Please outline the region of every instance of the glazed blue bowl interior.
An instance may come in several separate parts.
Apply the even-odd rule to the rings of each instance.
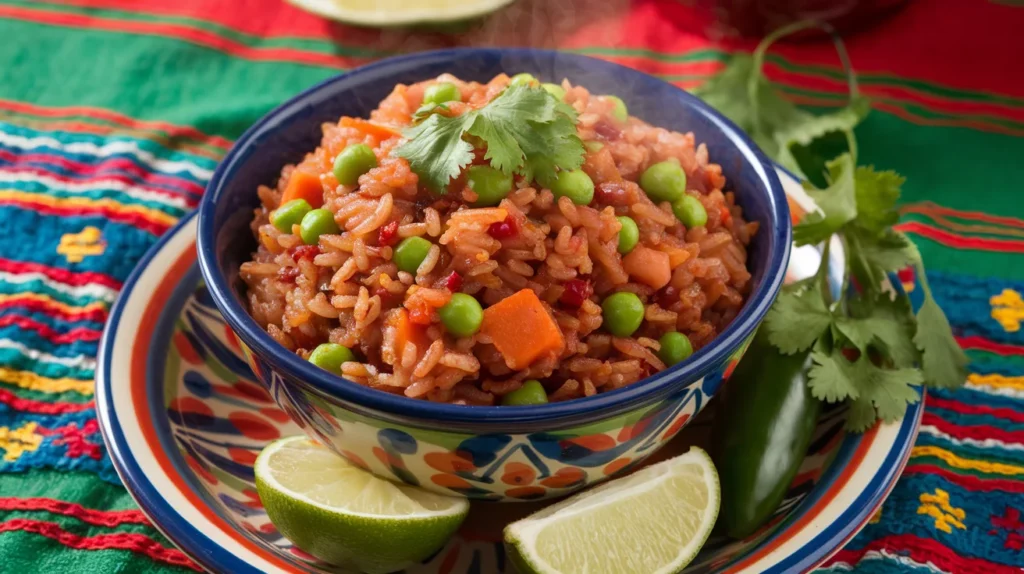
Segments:
[[[422,421],[445,421],[505,432],[546,422],[556,428],[622,412],[654,401],[697,380],[735,351],[759,324],[781,286],[788,261],[791,235],[787,202],[774,168],[743,132],[693,95],[647,74],[612,63],[573,54],[527,49],[452,49],[391,58],[358,69],[315,86],[276,108],[242,135],[217,169],[200,204],[198,247],[200,266],[213,298],[237,334],[274,369],[289,373],[314,389],[363,411]],[[323,122],[336,122],[340,116],[367,117],[398,83],[411,84],[449,72],[464,80],[487,81],[499,73],[529,72],[543,81],[559,82],[564,77],[596,94],[614,94],[626,101],[630,113],[653,125],[681,132],[693,131],[697,141],[707,144],[711,160],[719,164],[747,219],[761,224],[749,251],[748,264],[753,276],[751,293],[740,314],[724,332],[688,360],[631,386],[583,399],[530,407],[473,407],[433,403],[384,393],[345,380],[311,365],[273,341],[247,313],[238,268],[257,248],[248,224],[258,203],[257,186],[275,184],[283,165],[297,162],[320,144]]]

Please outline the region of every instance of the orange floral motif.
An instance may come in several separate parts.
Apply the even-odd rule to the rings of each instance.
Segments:
[[[346,450],[342,450],[341,453],[348,461],[357,466],[365,470],[369,470],[369,467],[365,461],[360,457],[354,453],[350,451]]]
[[[690,418],[690,414],[684,414],[671,425],[665,432],[662,438],[666,440],[671,438],[680,431]]]
[[[448,474],[436,474],[431,477],[431,481],[437,485],[445,488],[454,489],[472,489],[473,485],[464,479],[454,475]]]
[[[523,487],[519,487],[510,489],[506,491],[506,495],[515,498],[529,500],[539,498],[545,495],[546,491],[544,488],[536,486],[527,486]]]
[[[631,461],[631,459],[627,457],[623,457],[615,460],[608,464],[604,467],[603,472],[607,477],[618,472],[628,465]]]
[[[577,445],[592,451],[601,451],[616,447],[616,440],[606,434],[596,434],[566,439],[564,442]]]
[[[536,473],[532,466],[518,462],[510,462],[504,466],[504,472],[501,479],[505,484],[514,485],[528,485],[533,483],[536,477]]]
[[[585,476],[584,472],[580,469],[575,467],[566,467],[560,469],[553,475],[540,481],[541,484],[550,488],[563,488],[571,486],[583,480]]]
[[[431,452],[424,455],[424,461],[431,467],[437,470],[448,473],[471,472],[475,470],[475,466],[468,457],[458,452]]]
[[[387,466],[404,467],[403,462],[398,458],[388,453],[379,447],[373,447],[373,453],[377,459]]]

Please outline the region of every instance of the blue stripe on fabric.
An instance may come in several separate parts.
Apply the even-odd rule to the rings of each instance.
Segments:
[[[109,188],[85,190],[70,192],[51,188],[39,182],[26,181],[4,182],[0,181],[0,189],[8,189],[37,194],[63,199],[79,198],[96,200],[105,199],[112,200],[124,205],[131,205],[144,207],[160,211],[174,217],[182,217],[189,209],[157,201],[135,198],[121,191]]]
[[[86,381],[94,379],[95,373],[93,369],[71,366],[34,359],[25,355],[18,350],[10,348],[0,348],[0,364],[13,369],[31,371],[41,376],[49,378],[71,378]]]

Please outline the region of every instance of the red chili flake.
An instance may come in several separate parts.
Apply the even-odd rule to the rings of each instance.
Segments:
[[[456,292],[462,287],[463,283],[463,279],[456,271],[452,271],[450,275],[445,279],[445,284],[449,291]]]
[[[295,267],[281,267],[278,271],[277,276],[279,280],[284,282],[291,283],[295,281],[299,274],[299,269]]]
[[[595,132],[599,137],[601,139],[605,141],[611,141],[618,140],[621,136],[621,130],[618,128],[604,121],[599,121],[594,127]]]
[[[399,225],[398,221],[392,221],[380,228],[378,242],[379,246],[389,246],[395,244],[398,240],[398,229]]]
[[[733,219],[730,211],[726,208],[722,208],[720,215],[720,222],[723,227],[731,227]]]
[[[661,307],[666,309],[680,301],[679,290],[671,286],[667,286],[655,295],[655,302]]]
[[[401,301],[403,294],[401,293],[393,293],[382,286],[378,286],[373,290],[373,295],[379,296],[382,304],[386,308],[392,307]]]
[[[578,307],[593,294],[593,289],[588,281],[580,279],[572,279],[563,284],[564,290],[559,299],[560,302],[571,307]]]
[[[488,228],[488,234],[495,238],[500,240],[515,237],[519,231],[519,226],[517,221],[510,215],[505,218],[505,220],[491,224]]]
[[[311,260],[323,252],[318,244],[316,245],[302,245],[292,248],[290,252],[293,259],[297,262],[302,259],[309,259]]]

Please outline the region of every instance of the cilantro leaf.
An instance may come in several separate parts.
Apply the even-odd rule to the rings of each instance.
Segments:
[[[870,103],[866,98],[857,96],[847,106],[826,114],[815,116],[809,114],[800,121],[794,121],[772,134],[778,151],[774,156],[781,165],[805,179],[808,179],[793,152],[793,146],[811,147],[815,141],[833,132],[851,132],[870,112]]]
[[[805,190],[815,202],[819,210],[809,214],[798,224],[794,227],[794,239],[797,245],[816,244],[826,240],[857,216],[855,192],[853,160],[851,154],[844,154],[828,163],[828,172],[829,187],[823,190],[816,189],[811,185],[805,183]]]
[[[892,171],[875,171],[873,167],[866,167],[862,166],[857,168],[854,176],[855,182],[857,208],[858,212],[856,222],[859,227],[870,233],[880,234],[886,231],[898,222],[899,215],[895,208],[901,193],[901,187],[906,179]]]
[[[466,126],[467,116],[448,117],[435,113],[421,123],[402,133],[409,141],[394,150],[395,154],[408,160],[411,168],[431,190],[437,193],[445,193],[450,180],[458,176],[461,172],[473,159],[473,146],[461,138]]]
[[[878,415],[872,402],[868,399],[857,399],[851,401],[846,421],[845,428],[850,431],[859,433],[868,430],[875,424],[878,419]]]
[[[872,241],[862,241],[859,245],[859,253],[865,260],[878,269],[885,272],[897,272],[920,261],[920,254],[915,244],[905,235],[901,232],[890,229],[887,229],[878,237]]]
[[[908,298],[904,295],[891,299],[883,294],[872,309],[872,315],[874,320],[882,322],[875,326],[875,338],[881,342],[884,355],[891,360],[896,367],[903,368],[912,367],[920,361],[920,353],[912,341],[915,324],[914,317]]]
[[[797,285],[785,288],[780,294],[766,316],[765,325],[770,343],[778,348],[783,354],[793,354],[811,347],[832,322],[832,316],[825,303],[820,280],[811,280],[808,285]]]
[[[932,297],[929,289],[925,286],[925,298],[916,316],[917,328],[913,341],[922,354],[922,367],[926,384],[941,388],[955,388],[961,386],[966,380],[965,368],[968,362],[968,358],[955,340],[950,326],[946,317],[939,306]],[[919,274],[923,276],[923,270],[919,269]]]
[[[884,369],[867,362],[863,367],[863,375],[859,380],[860,394],[851,404],[851,409],[847,421],[847,428],[860,432],[871,427],[875,420],[879,418],[886,423],[900,419],[905,413],[908,405],[920,401],[920,395],[913,386],[921,383],[923,379],[920,371],[912,368],[900,369]]]
[[[583,163],[584,147],[575,129],[576,113],[572,107],[558,100],[541,88],[515,84],[481,108],[452,118],[434,113],[439,106],[418,110],[413,119],[427,118],[402,133],[408,139],[393,151],[394,155],[408,159],[413,171],[436,193],[446,193],[448,184],[472,159],[473,146],[462,138],[466,135],[475,136],[486,144],[485,157],[494,168],[508,174],[518,172],[529,178],[553,179],[557,169],[578,169]]]
[[[813,396],[827,402],[838,402],[848,398],[856,399],[860,394],[858,381],[864,377],[864,365],[869,361],[862,356],[857,362],[852,362],[847,359],[840,348],[836,347],[832,348],[830,352],[825,352],[824,345],[818,344],[811,355],[813,364],[808,373],[808,382]]]

